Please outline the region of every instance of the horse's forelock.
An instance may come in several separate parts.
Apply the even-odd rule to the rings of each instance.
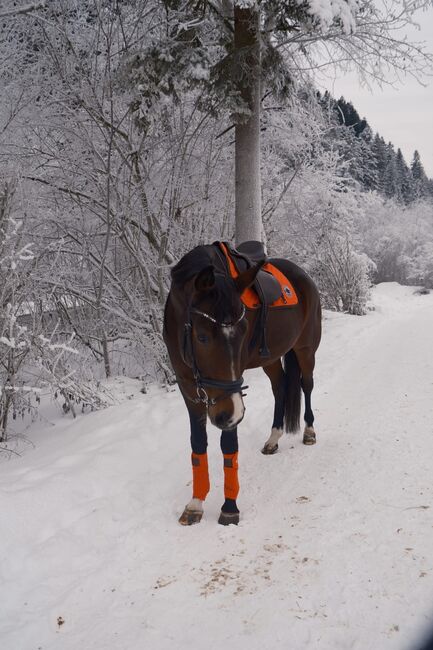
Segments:
[[[200,301],[207,311],[219,322],[228,322],[232,321],[238,316],[240,309],[240,300],[232,279],[227,275],[217,273],[215,276],[215,284],[211,289],[203,293]]]
[[[213,264],[215,269],[215,283],[213,287],[207,291],[203,292],[198,303],[206,303],[206,308],[213,317],[220,322],[225,322],[230,321],[237,317],[240,307],[240,300],[232,279],[229,275],[226,268],[221,266],[220,259],[211,255],[211,247],[207,246],[198,246],[186,254],[181,259],[171,270],[171,276],[173,284],[181,290],[189,280],[200,273],[206,267]]]

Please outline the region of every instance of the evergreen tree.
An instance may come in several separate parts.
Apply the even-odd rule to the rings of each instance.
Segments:
[[[368,125],[368,124],[364,117],[362,120],[351,102],[346,102],[342,96],[335,104],[336,113],[340,124],[351,127],[356,137],[359,137],[364,130]]]
[[[371,191],[377,187],[378,181],[378,177],[377,160],[373,150],[373,134],[367,122],[366,126],[359,136],[356,140],[357,148],[356,160],[357,159],[358,178],[362,185],[366,190]]]
[[[385,194],[385,175],[388,159],[386,143],[382,137],[376,132],[372,145],[372,149],[373,155],[376,161],[377,176],[376,185],[377,186],[372,188],[376,190],[381,194]]]
[[[413,179],[412,174],[405,161],[400,148],[397,149],[396,166],[397,180],[399,191],[398,198],[407,205],[413,201],[414,195]]]
[[[413,158],[411,165],[411,169],[413,181],[414,193],[414,199],[418,199],[425,198],[429,193],[428,183],[428,179],[424,170],[421,160],[419,152],[415,150]]]
[[[397,168],[396,155],[393,144],[390,141],[386,146],[386,162],[383,177],[383,193],[389,198],[395,197],[398,201],[400,191],[397,176]]]
[[[426,175],[421,160],[419,152],[415,149],[411,167],[412,175],[415,180],[420,180],[424,181],[426,179]]]
[[[329,147],[338,149],[342,159],[346,163],[342,169],[342,176],[356,180],[365,190],[376,191],[388,198],[394,198],[399,202],[407,205],[417,199],[433,195],[433,181],[427,178],[418,152],[416,152],[410,169],[406,163],[400,148],[396,152],[392,143],[386,144],[383,138],[377,132],[374,136],[365,118],[361,119],[358,112],[351,102],[341,97],[336,101],[327,90],[323,95],[317,93],[317,101],[333,126],[327,136]]]

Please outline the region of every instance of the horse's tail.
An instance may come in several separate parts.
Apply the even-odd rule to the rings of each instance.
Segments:
[[[301,372],[296,355],[292,349],[287,352],[284,357],[284,368],[286,376],[287,392],[286,391],[284,421],[285,431],[293,433],[299,429],[300,423],[301,397]]]

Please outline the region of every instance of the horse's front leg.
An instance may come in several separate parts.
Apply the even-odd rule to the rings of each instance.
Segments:
[[[224,463],[224,494],[225,500],[217,523],[224,525],[235,524],[239,524],[239,511],[236,501],[239,492],[238,469],[238,445],[237,428],[230,430],[223,430],[221,436],[220,442]]]
[[[185,399],[188,410],[190,420],[191,438],[191,445],[192,451],[191,458],[193,482],[192,489],[192,497],[186,506],[178,522],[183,525],[192,525],[201,521],[203,514],[203,503],[210,489],[210,485],[208,469],[206,420],[207,416],[205,404],[194,404]]]

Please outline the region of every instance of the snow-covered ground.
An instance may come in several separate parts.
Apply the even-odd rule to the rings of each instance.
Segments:
[[[248,373],[247,413],[240,429],[241,525],[225,527],[216,524],[223,496],[218,432],[209,426],[211,487],[202,524],[187,528],[176,521],[191,494],[188,416],[177,391],[154,390],[142,396],[131,383],[131,398],[116,406],[72,420],[51,414],[26,434],[35,446],[20,444],[21,456],[0,454],[0,647],[4,650],[215,650],[232,647],[238,650],[413,650],[415,641],[433,622],[433,521],[432,517],[433,401],[433,296],[416,296],[410,288],[390,284],[377,286],[372,297],[376,309],[363,318],[326,313],[323,340],[318,356],[314,400],[318,445],[305,448],[299,436],[284,436],[276,456],[263,456],[259,450],[271,430],[272,400],[267,378],[260,370]]]

